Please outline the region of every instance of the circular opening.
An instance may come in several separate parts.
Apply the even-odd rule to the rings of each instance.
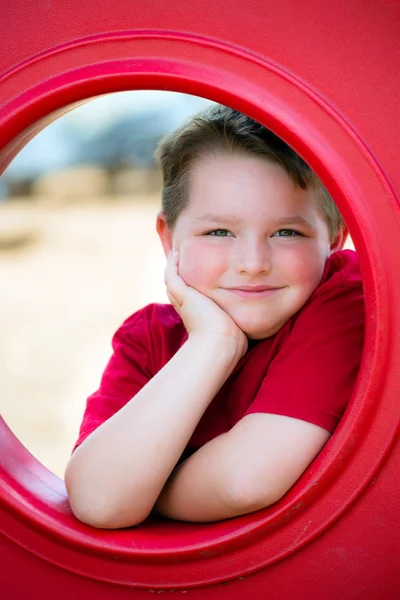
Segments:
[[[366,289],[367,309],[369,316],[363,366],[349,411],[325,451],[321,453],[313,467],[283,501],[257,515],[249,515],[232,521],[199,527],[185,524],[174,525],[173,536],[169,524],[135,530],[136,551],[132,551],[130,532],[95,534],[84,527],[75,527],[60,498],[55,481],[23,454],[13,436],[5,437],[9,459],[4,457],[13,493],[6,498],[15,511],[38,529],[45,528],[49,541],[62,537],[64,545],[63,555],[55,553],[50,559],[65,567],[77,569],[77,546],[92,551],[93,558],[112,553],[124,559],[143,561],[141,586],[155,580],[151,566],[145,570],[146,560],[160,561],[165,569],[179,555],[185,565],[188,584],[195,575],[205,582],[218,581],[260,568],[289,554],[318,534],[345,510],[364,486],[387,450],[387,441],[394,433],[389,421],[385,419],[385,438],[383,442],[381,416],[388,416],[388,410],[378,413],[381,382],[389,373],[384,357],[394,348],[382,333],[392,316],[385,285],[388,277],[378,230],[373,221],[373,211],[379,210],[372,197],[376,192],[389,200],[382,208],[382,220],[389,220],[394,203],[389,187],[377,164],[351,129],[330,106],[314,96],[312,92],[273,66],[225,49],[214,47],[206,58],[193,40],[187,40],[190,57],[183,64],[178,58],[162,60],[152,48],[157,60],[125,61],[98,65],[98,70],[83,68],[38,84],[35,90],[35,103],[19,98],[18,110],[10,106],[10,117],[2,129],[11,145],[2,153],[7,160],[20,141],[15,138],[24,128],[65,105],[96,94],[136,87],[169,88],[174,90],[200,94],[234,107],[270,127],[301,154],[321,178],[337,202],[348,224],[360,255]],[[112,581],[122,581],[117,565],[107,565],[105,572],[103,567],[90,565],[91,576]],[[374,459],[367,465],[354,453],[361,450],[367,430],[374,445]],[[38,497],[46,501],[45,515],[38,524],[33,507]],[[205,577],[197,562],[200,556],[209,558],[213,567]],[[218,559],[227,551],[231,552],[229,566]],[[255,545],[264,552],[261,559],[254,560]],[[300,534],[307,523],[314,523],[300,540]],[[16,469],[10,466],[16,456],[22,467]],[[171,586],[177,584],[170,570],[164,570],[170,575]],[[28,469],[35,483],[29,483],[26,473]],[[250,76],[247,70],[250,62],[253,70]],[[374,382],[368,377],[374,371]],[[318,498],[318,510],[313,507]]]
[[[3,268],[4,295],[0,315],[0,328],[3,332],[0,361],[3,366],[0,382],[1,412],[9,427],[30,452],[53,473],[62,478],[77,436],[84,409],[84,400],[98,385],[101,373],[109,357],[111,336],[128,315],[153,302],[167,302],[163,280],[164,257],[155,230],[156,215],[161,205],[161,180],[152,157],[158,140],[187,117],[210,104],[201,98],[168,92],[125,92],[94,99],[70,111],[36,135],[14,160],[4,174],[4,197],[1,205],[0,258]],[[344,247],[355,249],[350,237]],[[24,293],[27,285],[30,289],[29,303]],[[130,268],[130,277],[126,277],[126,264]]]

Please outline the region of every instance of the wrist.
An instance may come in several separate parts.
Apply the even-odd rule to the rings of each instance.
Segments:
[[[213,332],[191,332],[188,336],[188,344],[198,347],[203,354],[203,352],[212,360],[216,360],[220,363],[225,363],[234,368],[247,349],[247,341],[245,338],[246,347],[244,347],[243,341],[236,338],[236,337],[225,334]]]

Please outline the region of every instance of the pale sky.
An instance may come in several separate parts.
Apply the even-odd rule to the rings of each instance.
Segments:
[[[155,111],[165,111],[168,121],[173,129],[191,115],[206,107],[211,102],[202,98],[179,93],[158,91],[141,91],[136,91],[108,94],[94,99],[68,113],[47,127],[32,140],[27,145],[8,167],[5,173],[5,181],[8,175],[15,177],[19,174],[33,174],[44,173],[61,167],[69,161],[79,140],[87,139],[97,134],[114,122],[121,116],[134,113],[138,114]]]

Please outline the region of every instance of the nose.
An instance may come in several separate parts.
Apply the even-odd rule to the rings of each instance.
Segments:
[[[235,271],[242,275],[247,275],[254,278],[256,276],[260,274],[265,274],[270,272],[272,267],[272,260],[271,249],[265,237],[263,240],[253,239],[242,240],[244,241],[237,245],[235,259]]]

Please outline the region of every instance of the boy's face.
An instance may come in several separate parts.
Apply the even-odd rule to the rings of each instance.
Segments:
[[[157,227],[166,254],[172,249],[180,251],[179,273],[186,283],[210,298],[220,306],[250,339],[263,339],[275,334],[305,303],[319,284],[328,256],[343,246],[346,235],[342,232],[334,243],[330,242],[327,224],[319,209],[315,192],[297,187],[281,166],[263,158],[249,156],[214,155],[205,158],[195,164],[191,173],[189,185],[189,202],[180,215],[172,232],[166,224],[163,215],[159,215]]]

